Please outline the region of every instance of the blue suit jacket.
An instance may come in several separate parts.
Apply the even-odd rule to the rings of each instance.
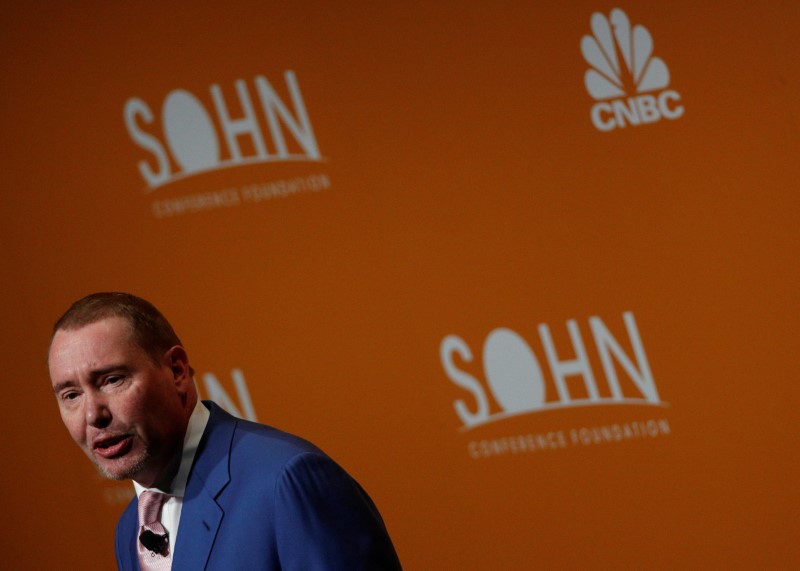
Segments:
[[[320,570],[399,570],[401,566],[377,509],[364,490],[337,464],[313,445],[302,439],[270,427],[235,418],[210,402],[204,402],[211,412],[188,479],[172,569],[176,571],[225,570],[315,571]],[[138,571],[137,548],[137,501],[134,497],[117,524],[115,545],[119,570]]]

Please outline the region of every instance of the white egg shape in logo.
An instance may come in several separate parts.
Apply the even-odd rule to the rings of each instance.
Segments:
[[[165,137],[173,156],[184,172],[188,174],[209,169],[218,166],[220,161],[220,147],[218,138],[212,121],[202,104],[190,93],[184,90],[174,90],[168,94],[162,109],[162,120]]]
[[[543,375],[538,361],[528,345],[518,334],[508,328],[498,328],[491,332],[484,343],[483,352],[484,369],[487,381],[497,401],[504,410],[511,413],[536,410],[543,407],[545,399],[545,389]]]

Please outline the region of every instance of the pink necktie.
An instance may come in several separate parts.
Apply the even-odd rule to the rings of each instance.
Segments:
[[[137,538],[138,554],[141,570],[146,571],[170,571],[172,561],[172,550],[167,537],[165,544],[159,538],[167,533],[160,521],[162,506],[169,496],[158,492],[145,491],[140,494],[138,501],[138,510],[140,527],[139,536],[148,531],[158,537],[150,536],[150,541],[146,537],[145,544]],[[155,552],[147,547],[155,548]]]

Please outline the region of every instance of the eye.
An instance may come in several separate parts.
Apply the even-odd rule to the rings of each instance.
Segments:
[[[104,382],[105,386],[111,387],[115,387],[120,385],[126,380],[126,376],[122,374],[116,374],[105,377]]]
[[[76,391],[70,391],[63,393],[61,396],[62,400],[67,401],[71,401],[77,399],[79,395],[80,394]]]

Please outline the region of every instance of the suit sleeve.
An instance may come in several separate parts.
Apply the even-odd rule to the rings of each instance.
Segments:
[[[281,567],[285,571],[394,571],[402,568],[377,508],[362,488],[347,473],[327,456],[310,453],[297,456],[288,462],[277,482],[274,496],[277,543]]]

